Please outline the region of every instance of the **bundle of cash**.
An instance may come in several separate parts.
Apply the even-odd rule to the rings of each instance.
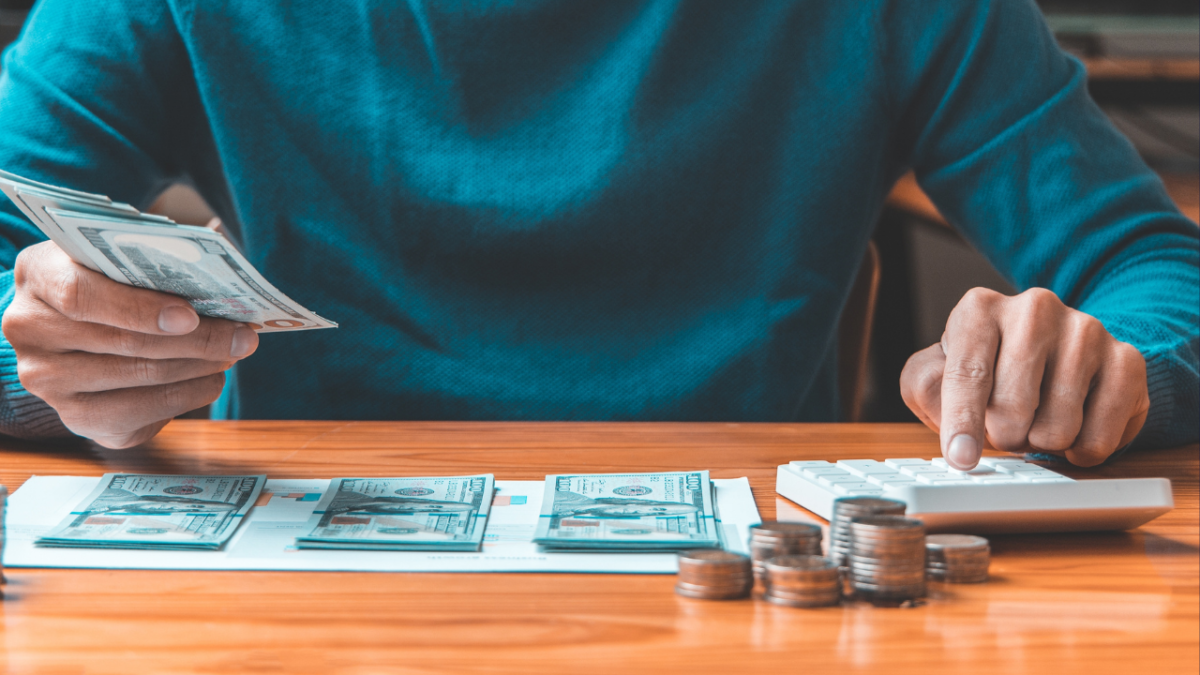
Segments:
[[[37,227],[75,261],[120,283],[177,295],[187,299],[200,315],[248,323],[257,331],[283,331],[337,327],[335,323],[316,315],[279,291],[252,266],[228,238],[211,229],[178,224],[165,217],[142,213],[128,204],[114,202],[105,196],[89,194],[32,181],[0,170],[0,189]]]
[[[715,493],[707,471],[630,474],[580,474],[547,476],[538,527],[533,540],[547,551],[675,551],[698,548],[719,548],[721,544],[714,509]]]
[[[336,478],[317,505],[307,525],[310,534],[296,538],[297,547],[303,549],[340,549],[406,551],[479,551],[495,491],[493,474],[468,476],[409,478]]]
[[[104,475],[89,496],[52,531],[34,542],[39,546],[61,547],[178,550],[217,550],[229,539],[257,499],[266,481],[266,475],[212,476],[148,475],[113,473]]]

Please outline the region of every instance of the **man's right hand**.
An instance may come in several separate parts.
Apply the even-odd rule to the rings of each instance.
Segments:
[[[224,385],[226,369],[258,348],[258,335],[244,324],[198,316],[186,300],[174,295],[123,285],[73,262],[55,243],[43,242],[21,251],[14,268],[15,298],[3,315],[2,330],[17,354],[18,376],[23,386],[55,409],[68,430],[111,448],[126,448],[149,440],[173,417],[216,401]]]

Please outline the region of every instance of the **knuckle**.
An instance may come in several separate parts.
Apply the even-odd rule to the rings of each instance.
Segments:
[[[990,289],[982,287],[974,287],[966,292],[963,297],[963,302],[973,305],[980,306],[988,306],[1003,298],[1002,294]]]
[[[1026,428],[1031,424],[1037,402],[1024,397],[1008,394],[994,394],[988,403],[988,416],[1004,427],[1019,426]]]
[[[201,338],[202,353],[210,358],[223,359],[228,359],[231,351],[233,324],[227,321],[212,320],[202,322],[206,328]]]
[[[113,337],[114,344],[113,346],[115,353],[123,356],[136,357],[145,353],[150,345],[151,336],[145,334],[132,331],[120,330],[115,330]]]
[[[0,318],[0,330],[15,348],[22,342],[21,338],[31,327],[29,315],[23,302],[14,300]]]
[[[14,286],[19,290],[26,286],[29,282],[29,276],[31,272],[37,265],[36,260],[38,254],[35,247],[28,247],[19,252],[14,262],[13,272]]]
[[[1101,463],[1112,452],[1106,445],[1095,440],[1091,440],[1079,444],[1074,447],[1072,453],[1074,456],[1075,463],[1089,466]]]
[[[1053,310],[1062,308],[1064,306],[1056,294],[1048,289],[1040,287],[1035,287],[1029,289],[1017,296],[1021,302],[1036,311]]]
[[[992,365],[976,357],[968,357],[958,358],[947,365],[944,372],[943,379],[961,386],[975,387],[984,386],[990,379]]]
[[[927,364],[918,370],[914,378],[913,389],[917,398],[923,402],[932,400],[939,394],[944,370],[940,364]]]
[[[1074,316],[1073,336],[1075,340],[1084,345],[1093,345],[1101,342],[1105,340],[1109,337],[1107,331],[1099,320],[1092,316],[1081,312],[1076,312]]]
[[[1064,428],[1046,425],[1048,426],[1036,426],[1030,431],[1029,438],[1030,443],[1033,447],[1043,450],[1061,451],[1071,447],[1075,439],[1075,435]]]
[[[44,400],[52,393],[51,383],[54,379],[53,368],[42,359],[32,358],[17,358],[17,371],[18,379],[26,390]]]
[[[160,378],[162,367],[157,360],[143,358],[135,358],[126,362],[120,370],[121,379],[130,383],[143,386],[156,384]]]
[[[81,320],[87,310],[87,304],[86,283],[81,276],[69,269],[56,274],[47,292],[49,301],[64,315],[76,321]]]
[[[1117,342],[1113,349],[1112,361],[1115,369],[1120,376],[1127,378],[1140,376],[1144,379],[1146,367],[1145,359],[1141,352],[1135,346],[1122,342]]]
[[[998,449],[1008,452],[1013,452],[1025,447],[1027,443],[1027,432],[1029,425],[1029,421],[1015,415],[1002,415],[989,411],[986,418],[985,425],[988,435],[992,442]]]

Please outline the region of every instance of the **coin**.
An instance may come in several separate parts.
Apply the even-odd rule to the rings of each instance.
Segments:
[[[701,591],[691,590],[687,588],[682,588],[677,584],[675,591],[678,595],[694,599],[709,600],[728,600],[744,598],[750,595],[752,588],[748,585],[744,588],[734,590],[722,591],[714,591],[707,589]]]
[[[937,534],[926,537],[926,570],[928,578],[947,583],[981,583],[987,581],[990,562],[990,546],[987,539],[973,535],[953,534]]]
[[[854,518],[873,515],[903,515],[907,507],[904,502],[890,499],[867,497],[853,497],[834,500],[830,523],[830,532],[829,557],[837,564],[844,565],[844,556],[848,552],[850,543],[850,521]]]

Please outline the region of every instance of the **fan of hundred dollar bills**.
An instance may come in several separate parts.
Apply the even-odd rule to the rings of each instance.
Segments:
[[[53,530],[36,541],[36,545],[52,547],[178,550],[216,550],[223,546],[255,503],[266,481],[266,475],[152,475],[112,473],[103,475],[92,493]]]
[[[547,475],[540,517],[534,541],[546,551],[615,551],[632,552],[665,551],[721,547],[714,489],[707,471],[650,473]]]
[[[133,207],[104,197],[35,182],[0,170],[0,188],[37,227],[76,262],[123,284],[184,296],[200,315],[243,322],[260,331],[283,331],[337,327],[335,323],[316,315],[279,291],[258,272],[225,236],[208,228],[180,225],[165,217],[142,213]]]

